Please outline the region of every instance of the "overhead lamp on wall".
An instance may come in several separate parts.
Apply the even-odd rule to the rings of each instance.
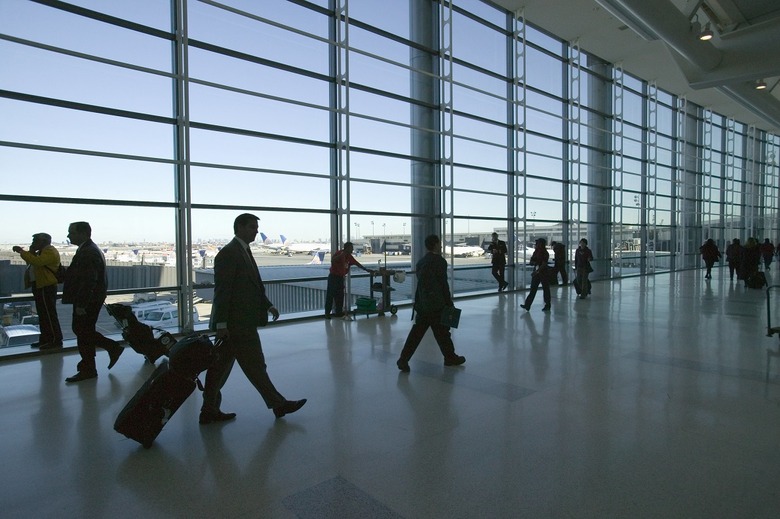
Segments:
[[[714,35],[709,22],[707,22],[704,28],[699,35],[699,39],[702,41],[708,41],[712,39]]]
[[[767,88],[767,84],[765,80],[761,79],[756,82],[755,87],[756,90],[764,90]]]

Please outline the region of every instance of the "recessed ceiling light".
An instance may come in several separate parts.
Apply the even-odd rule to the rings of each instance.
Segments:
[[[762,79],[756,82],[755,88],[758,90],[763,90],[767,88],[767,83]]]

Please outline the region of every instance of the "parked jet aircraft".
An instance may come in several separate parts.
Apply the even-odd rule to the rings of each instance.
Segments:
[[[483,248],[478,246],[470,246],[462,243],[460,244],[456,244],[453,246],[443,246],[443,253],[446,255],[451,255],[455,257],[475,257],[482,256],[485,252]]]
[[[331,243],[303,242],[292,242],[283,235],[279,235],[282,241],[284,251],[296,254],[305,254],[314,255],[321,251],[330,252],[331,248]]]

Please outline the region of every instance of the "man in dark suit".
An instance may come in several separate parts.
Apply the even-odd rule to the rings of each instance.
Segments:
[[[214,267],[214,293],[210,325],[210,329],[216,331],[217,339],[224,339],[218,360],[207,372],[199,423],[206,424],[234,419],[236,413],[225,413],[220,410],[221,390],[230,374],[233,364],[237,360],[241,369],[260,394],[268,408],[272,409],[277,418],[298,411],[307,400],[288,401],[277,391],[267,373],[265,360],[257,328],[267,324],[269,312],[276,321],[280,314],[267,297],[263,283],[249,246],[258,233],[258,217],[244,212],[234,220],[234,239],[222,248],[215,258]]]
[[[106,264],[102,251],[91,239],[91,228],[88,222],[75,222],[69,225],[68,238],[71,243],[79,246],[66,273],[63,287],[62,304],[73,304],[72,329],[76,337],[81,360],[78,364],[76,375],[66,378],[66,382],[76,382],[98,377],[95,363],[96,347],[102,347],[108,351],[110,361],[107,369],[113,368],[124,349],[117,342],[102,335],[96,329],[97,319],[107,294]]]

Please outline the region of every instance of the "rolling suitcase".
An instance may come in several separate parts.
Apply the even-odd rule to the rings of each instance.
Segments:
[[[163,361],[155,370],[151,376],[141,387],[118,415],[114,425],[114,429],[125,436],[138,442],[145,448],[150,448],[153,442],[167,422],[194,390],[196,386],[195,380],[184,377],[170,369],[168,362]]]
[[[764,272],[759,271],[751,274],[748,278],[746,282],[747,286],[750,288],[760,289],[767,285],[767,281]]]
[[[153,442],[168,421],[183,403],[193,392],[196,386],[200,384],[197,378],[198,374],[207,369],[217,359],[218,351],[207,335],[191,335],[177,342],[168,353],[169,360],[161,363],[150,377],[142,386],[119,414],[113,427],[116,431],[140,443],[145,448],[150,448]]]

